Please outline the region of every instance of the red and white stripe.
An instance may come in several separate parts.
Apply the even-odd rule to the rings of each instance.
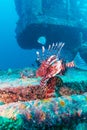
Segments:
[[[74,61],[71,62],[67,63],[66,62],[66,67],[73,68],[71,67],[75,67]]]
[[[40,82],[40,86],[45,86],[49,78],[43,77]]]

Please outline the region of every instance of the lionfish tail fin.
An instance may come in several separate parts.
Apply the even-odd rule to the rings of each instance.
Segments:
[[[74,63],[76,68],[84,70],[87,70],[87,64],[81,57],[79,52],[78,52],[74,59]]]

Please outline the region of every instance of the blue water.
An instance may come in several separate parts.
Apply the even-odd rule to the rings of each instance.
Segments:
[[[15,37],[16,35],[15,31],[16,27],[16,24],[18,20],[18,16],[16,11],[15,6],[14,0],[0,0],[0,69],[17,68],[21,68],[25,67],[32,66],[32,62],[34,65],[35,61],[35,58],[36,50],[30,50],[26,49],[28,50],[23,49],[19,46],[18,45],[18,44]],[[72,36],[72,39],[68,39],[67,41],[70,40],[69,43],[68,49],[72,48],[71,47],[71,44],[74,38],[75,41],[75,37]],[[85,34],[84,41],[85,43],[87,40],[87,33],[85,33],[83,35]],[[55,39],[60,38],[62,36],[64,37],[60,32],[59,38],[58,35],[54,36],[57,38]],[[56,42],[52,40],[54,40],[54,37],[53,37],[51,38],[50,38],[52,43],[53,42]],[[79,7],[79,3],[80,5],[81,3],[79,0],[77,3]],[[84,14],[83,16],[82,14],[84,20],[85,19],[86,19]],[[73,4],[73,0],[71,2],[72,6]],[[81,19],[77,18],[79,19],[77,20],[82,20],[82,16]],[[76,50],[75,44],[72,45],[75,47]],[[75,12],[77,17],[77,15],[78,11],[77,13]],[[80,23],[82,21],[79,21],[79,25]],[[84,5],[84,7],[87,6],[87,5]],[[86,42],[86,47],[87,47],[87,43]],[[65,33],[66,35],[66,31],[65,29]],[[54,29],[53,31],[55,32]],[[65,42],[66,42],[66,41],[62,41]],[[78,49],[79,45],[77,48]],[[68,53],[66,56],[67,57]],[[70,56],[71,58],[71,53]],[[85,0],[84,1],[85,3]],[[76,9],[75,10],[76,12]],[[71,32],[70,33],[71,35]],[[66,53],[66,50],[65,51]]]
[[[14,0],[0,0],[0,69],[16,68],[20,68],[24,67],[31,66],[31,64],[34,60],[33,58],[35,54],[35,51],[24,50],[19,47],[16,40],[15,35],[16,21],[17,23],[18,17],[15,9]]]

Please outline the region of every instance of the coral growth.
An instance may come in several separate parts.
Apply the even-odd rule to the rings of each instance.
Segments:
[[[15,102],[20,101],[27,101],[31,100],[42,99],[51,97],[51,98],[56,96],[56,91],[57,93],[56,88],[57,85],[59,87],[62,86],[63,82],[61,79],[62,78],[56,77],[52,77],[54,78],[50,78],[48,81],[46,86],[34,85],[36,86],[28,86],[24,87],[22,86],[16,87],[12,88],[14,87],[9,87],[1,89],[0,90],[0,101],[4,102],[5,103]]]
[[[75,88],[71,88],[64,86],[59,89],[59,94],[62,96],[67,96],[65,95],[69,96],[75,94],[83,94],[85,92],[78,90],[73,89]]]
[[[24,70],[20,72],[20,77],[23,78],[34,78],[35,77],[35,73],[34,70],[24,69]]]

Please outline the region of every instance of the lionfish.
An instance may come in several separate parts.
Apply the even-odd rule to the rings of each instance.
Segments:
[[[57,75],[63,74],[66,70],[66,68],[70,68],[75,67],[83,70],[87,70],[87,65],[83,59],[81,57],[79,52],[78,52],[73,61],[66,63],[63,61],[64,60],[60,58],[60,54],[62,49],[65,44],[66,43],[59,42],[61,43],[54,43],[51,45],[49,45],[47,51],[43,45],[42,48],[42,53],[41,55],[38,51],[36,52],[37,56],[37,61],[39,62],[40,66],[38,70],[36,72],[36,76],[38,77],[42,77],[42,79],[40,83],[41,87],[42,86],[46,85],[47,81],[51,78]]]

